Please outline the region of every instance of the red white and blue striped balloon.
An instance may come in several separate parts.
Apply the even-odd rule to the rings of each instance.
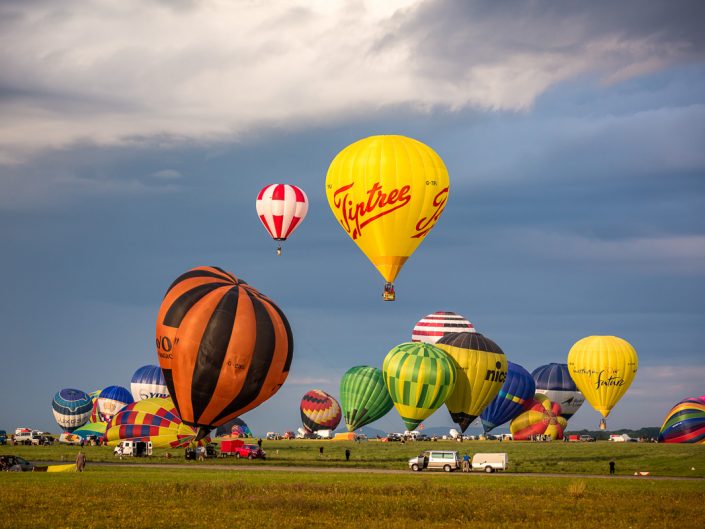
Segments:
[[[256,203],[257,214],[272,238],[281,241],[285,240],[300,224],[307,214],[308,208],[308,200],[305,192],[296,186],[285,184],[272,184],[265,187],[259,192]]]
[[[436,312],[426,316],[417,323],[412,332],[412,341],[434,344],[444,336],[448,334],[459,332],[476,332],[472,323],[459,314],[452,312]]]

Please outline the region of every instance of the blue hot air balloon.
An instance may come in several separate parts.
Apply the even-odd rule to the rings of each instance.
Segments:
[[[535,392],[535,385],[534,380],[529,372],[521,366],[508,361],[508,372],[503,385],[495,399],[485,408],[481,415],[484,431],[487,432],[513,419],[521,413],[534,396]]]
[[[131,393],[135,401],[151,398],[168,398],[169,394],[161,367],[154,365],[145,365],[137,370],[134,374],[131,380]]]
[[[561,416],[568,420],[574,415],[583,403],[585,399],[570,376],[567,364],[551,363],[537,368],[532,372],[532,376],[536,384],[536,393],[545,395],[552,401],[558,403],[561,407]]]
[[[95,403],[95,409],[98,421],[103,422],[107,422],[119,411],[125,406],[134,402],[132,395],[126,388],[119,386],[108,386],[102,390]]]
[[[83,391],[75,389],[67,388],[61,390],[55,394],[52,403],[52,410],[57,424],[67,432],[72,432],[87,422],[91,414],[93,403],[91,397]]]

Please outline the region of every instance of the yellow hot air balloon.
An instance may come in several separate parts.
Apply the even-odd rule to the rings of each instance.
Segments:
[[[329,167],[326,180],[326,193],[329,205],[339,223],[386,280],[384,300],[394,300],[393,282],[404,264],[436,223],[445,208],[449,191],[449,177],[443,161],[431,148],[416,140],[403,136],[390,135],[368,137],[349,145],[336,156]]]
[[[605,430],[606,424],[605,420],[612,409],[630,386],[636,374],[638,367],[638,358],[635,349],[624,339],[613,336],[588,336],[575,343],[569,351],[567,362],[570,375],[573,380],[586,399],[602,416],[600,428]]]

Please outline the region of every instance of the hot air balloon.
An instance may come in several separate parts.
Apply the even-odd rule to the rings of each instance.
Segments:
[[[381,418],[389,412],[394,405],[385,384],[382,372],[377,368],[366,366],[358,366],[350,369],[343,375],[340,385],[340,397],[345,420],[348,431],[352,432]]]
[[[108,422],[112,416],[127,405],[135,401],[131,394],[126,388],[119,386],[108,386],[102,390],[94,406],[97,422]]]
[[[73,434],[78,436],[85,440],[92,436],[98,438],[102,438],[104,437],[107,425],[107,422],[90,422],[75,430],[74,430]]]
[[[197,430],[183,423],[180,418],[171,398],[164,398],[158,397],[140,400],[128,405],[118,412],[107,424],[105,436],[108,445],[115,446],[122,441],[152,442],[153,447],[164,448],[175,448],[188,446],[196,438]]]
[[[256,203],[257,214],[265,228],[273,239],[277,241],[284,241],[300,224],[306,216],[308,209],[308,200],[305,192],[296,186],[285,184],[273,184],[266,186],[259,192]],[[281,255],[281,243],[277,249],[277,255]]]
[[[462,332],[448,334],[434,344],[449,355],[453,361],[458,374],[455,388],[446,401],[446,405],[453,421],[459,425],[463,433],[473,421],[497,395],[505,381],[507,374],[507,360],[502,350],[496,343],[479,333]]]
[[[562,440],[564,431],[567,426],[567,420],[560,416],[560,404],[551,401],[545,395],[537,394],[529,404],[527,410],[518,415],[510,424],[510,429],[514,440],[530,440],[536,435],[545,435],[550,436],[552,440]]]
[[[216,267],[197,267],[179,276],[168,289],[158,313],[156,328],[157,353],[169,392],[184,423],[200,428],[199,436],[205,436],[210,430],[254,408],[275,394],[287,378],[293,355],[293,338],[289,324],[284,314],[273,301],[237,277]]]
[[[624,339],[613,336],[590,336],[580,340],[573,345],[568,354],[568,368],[571,376],[578,388],[594,409],[602,415],[600,428],[605,429],[607,416],[632,383],[638,368],[638,358],[635,349]]]
[[[445,335],[456,332],[476,332],[473,324],[460,315],[453,312],[436,312],[426,316],[416,324],[412,332],[412,341],[417,342],[422,342],[434,344]]]
[[[661,443],[690,443],[705,444],[705,396],[683,399],[670,410],[660,430],[658,440]]]
[[[327,393],[321,390],[315,389],[306,393],[303,397],[300,404],[300,409],[301,419],[304,427],[307,432],[314,432],[320,430],[334,430],[338,425],[342,416],[341,408],[337,400]]]
[[[161,368],[154,365],[145,365],[137,370],[134,374],[131,380],[131,392],[135,401],[158,397],[165,398],[169,397],[168,390]]]
[[[508,361],[508,367],[506,379],[498,394],[484,410],[481,414],[482,423],[485,432],[489,432],[493,429],[513,419],[522,412],[535,395],[535,383],[530,373],[520,365]]]
[[[249,427],[242,419],[238,417],[218,427],[216,431],[216,436],[221,436],[230,435],[235,437],[248,438],[254,437]]]
[[[342,227],[377,269],[386,281],[384,300],[395,300],[393,282],[406,261],[434,226],[442,213],[447,201],[449,189],[448,173],[442,160],[431,148],[416,140],[402,136],[370,136],[349,145],[336,156],[329,167],[326,180],[326,194],[330,208]]]
[[[456,382],[456,369],[452,360],[441,350],[434,345],[418,342],[409,342],[398,345],[390,350],[384,359],[382,371],[385,383],[394,404],[408,430],[413,430],[443,404],[454,389]]]
[[[567,364],[551,363],[537,368],[531,374],[536,384],[536,393],[542,394],[548,397],[551,401],[559,403],[561,407],[561,416],[568,420],[574,415],[581,406],[585,399],[573,380],[570,375]]]
[[[68,432],[72,432],[77,428],[86,423],[90,417],[93,406],[92,400],[88,394],[80,390],[67,388],[61,390],[54,395],[52,402],[52,411],[57,424],[63,429]]]

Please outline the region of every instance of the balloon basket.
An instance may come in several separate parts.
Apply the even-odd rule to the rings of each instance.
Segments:
[[[604,431],[605,430],[607,429],[606,422],[606,421],[604,418],[600,420],[600,422],[599,429]]]
[[[282,247],[280,246],[278,246],[276,250],[276,254],[277,256],[281,256],[282,254]]]
[[[383,295],[383,300],[386,301],[395,301],[396,298],[395,291],[394,287],[392,283],[386,283],[384,288]]]

